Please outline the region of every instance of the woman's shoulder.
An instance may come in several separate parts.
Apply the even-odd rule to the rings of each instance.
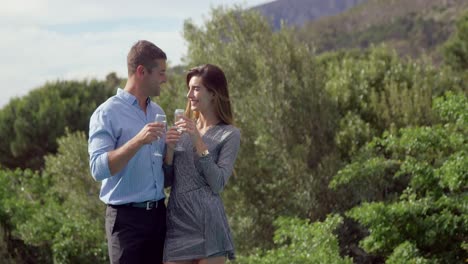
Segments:
[[[233,133],[240,134],[240,129],[237,127],[231,124],[228,124],[222,123],[217,126],[225,133]]]
[[[223,124],[219,126],[222,133],[221,139],[224,140],[228,138],[240,138],[241,134],[240,129],[233,125],[229,124]]]

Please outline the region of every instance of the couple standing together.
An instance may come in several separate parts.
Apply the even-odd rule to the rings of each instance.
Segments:
[[[178,132],[175,126],[166,130],[165,124],[153,122],[157,113],[164,114],[163,109],[149,98],[160,95],[160,84],[166,82],[166,53],[149,41],[141,40],[133,45],[127,57],[128,79],[124,89],[118,89],[117,93],[97,108],[90,119],[89,138],[90,170],[94,179],[101,182],[100,199],[107,204],[105,225],[110,263],[214,263],[224,263],[227,258],[234,259],[234,249],[231,235],[220,194],[232,173],[240,144],[240,132],[234,125],[226,78],[220,67],[208,64],[190,69],[186,78],[188,100],[185,115],[176,125],[183,133]],[[172,186],[166,213],[164,187]],[[182,147],[183,151],[175,150],[176,143]],[[158,152],[164,155],[153,155]]]

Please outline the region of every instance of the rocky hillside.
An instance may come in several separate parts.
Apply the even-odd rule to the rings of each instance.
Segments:
[[[367,1],[365,0],[279,0],[257,6],[253,8],[257,10],[271,19],[273,26],[279,30],[282,19],[288,26],[301,26],[308,22],[315,20],[321,17],[335,15],[340,13],[358,4]]]
[[[342,49],[357,48],[366,48],[372,45],[383,43],[396,50],[401,56],[419,57],[423,55],[431,57],[436,62],[440,61],[440,56],[437,48],[448,39],[455,29],[455,22],[464,12],[468,12],[468,1],[463,0],[369,0],[363,3],[335,16],[323,17],[317,20],[306,23],[298,32],[299,37],[313,46],[320,52]]]

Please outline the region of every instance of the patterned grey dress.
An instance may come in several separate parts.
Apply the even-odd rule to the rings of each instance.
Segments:
[[[226,256],[230,259],[234,259],[234,248],[230,230],[220,195],[233,171],[233,167],[236,159],[240,144],[240,131],[232,125],[219,124],[208,129],[201,138],[207,146],[210,154],[204,157],[198,157],[188,135],[184,133],[179,143],[186,151],[175,151],[173,166],[164,166],[166,181],[166,185],[172,185],[172,187],[167,209],[167,229],[164,252],[164,261],[178,261],[204,258],[212,256]]]

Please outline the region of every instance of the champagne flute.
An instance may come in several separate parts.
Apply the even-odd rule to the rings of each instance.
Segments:
[[[155,123],[165,124],[164,125],[166,128],[166,115],[162,114],[156,114],[155,117]],[[156,152],[153,154],[156,156],[162,156],[162,150],[161,152],[159,145],[160,145],[159,142],[156,146]],[[159,137],[157,141],[161,140],[160,139]]]
[[[175,109],[174,116],[174,123],[176,123],[178,121],[183,120],[182,118],[184,115],[184,109]],[[176,146],[174,150],[179,151],[183,151],[185,150],[182,146],[181,147],[179,143],[180,142],[176,143]],[[177,127],[177,131],[182,134],[183,130],[184,129]]]

